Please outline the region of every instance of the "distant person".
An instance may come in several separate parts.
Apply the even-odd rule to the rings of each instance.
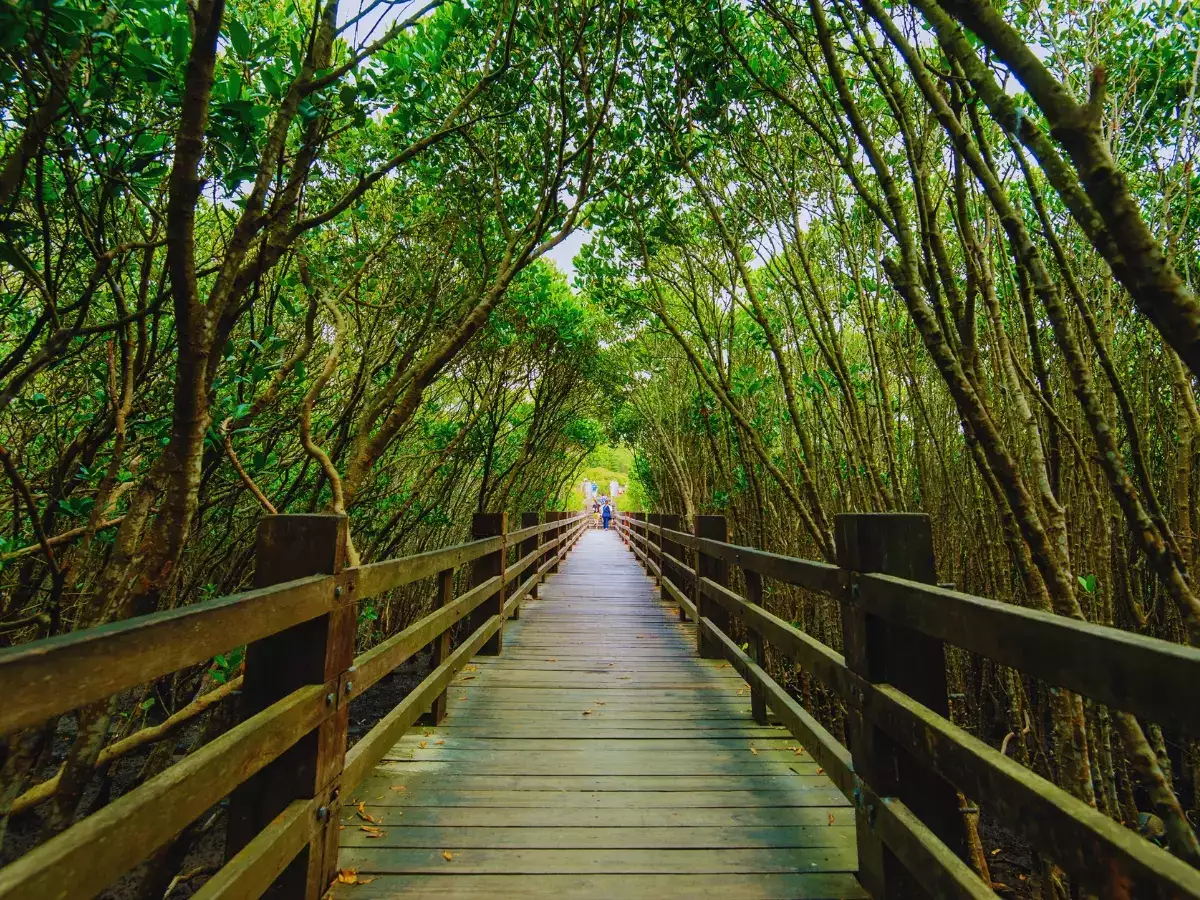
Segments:
[[[609,528],[610,522],[612,515],[612,510],[610,505],[606,502],[603,507],[602,513],[603,527],[607,531]]]

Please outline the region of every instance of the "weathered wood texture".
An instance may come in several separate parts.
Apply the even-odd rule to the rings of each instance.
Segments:
[[[757,725],[751,716],[749,688],[726,662],[696,658],[694,625],[678,622],[674,602],[661,602],[658,592],[613,531],[588,530],[561,568],[541,586],[539,600],[528,600],[520,622],[507,622],[502,656],[478,659],[463,669],[447,692],[447,716],[439,727],[418,728],[403,737],[344,805],[340,866],[370,884],[338,885],[334,898],[501,897],[639,898],[692,897],[715,892],[730,898],[866,897],[857,882],[853,812],[828,778],[782,727]]]
[[[271,635],[247,646],[241,713],[247,719],[309,684],[324,684],[331,716],[235,790],[231,798],[226,845],[227,858],[232,858],[294,801],[329,795],[328,804],[336,809],[337,787],[345,754],[348,704],[343,695],[342,681],[353,660],[356,613],[344,589],[338,592],[340,601],[330,613]],[[259,521],[255,585],[260,587],[317,574],[337,575],[344,567],[348,525],[345,515],[276,515]],[[337,841],[336,826],[328,818],[309,843],[275,881],[264,897],[319,899],[334,873]]]
[[[853,672],[871,683],[890,683],[943,717],[949,718],[944,647],[940,640],[869,614],[853,602],[852,594],[842,603],[842,625],[846,662]],[[965,857],[961,816],[953,788],[862,716],[861,711],[852,709],[848,718],[848,737],[856,772],[878,795],[902,799],[953,852]],[[863,573],[880,572],[926,583],[936,583],[931,524],[924,514],[840,514],[835,518],[838,564],[846,570]],[[863,882],[877,899],[915,895],[915,877],[877,835],[869,834],[860,817],[859,852],[863,862],[861,875]]]

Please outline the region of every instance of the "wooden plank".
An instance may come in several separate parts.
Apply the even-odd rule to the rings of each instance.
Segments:
[[[193,894],[193,900],[256,900],[266,892],[279,874],[283,872],[309,840],[316,823],[314,800],[295,800]]]
[[[462,668],[447,692],[447,716],[441,726],[415,730],[399,739],[350,797],[383,821],[379,832],[363,831],[356,816],[344,819],[342,867],[358,869],[360,878],[429,877],[448,885],[444,897],[475,879],[501,874],[539,885],[556,877],[583,878],[624,872],[623,880],[715,870],[742,879],[809,877],[829,866],[844,872],[824,896],[860,896],[854,878],[854,812],[816,763],[783,729],[753,722],[749,687],[725,660],[699,661],[693,654],[696,630],[680,624],[612,531],[586,530],[581,545],[542,586],[521,620],[506,627],[505,654]],[[347,888],[360,896],[375,883]],[[629,896],[626,890],[600,896]]]
[[[581,733],[578,729],[558,729],[547,725],[523,730],[512,728],[501,729],[484,727],[463,729],[463,733],[487,736],[499,739],[517,739],[528,740],[543,735],[550,738],[575,738],[583,736],[608,740],[619,740],[624,738],[650,736],[664,738],[673,737],[689,740],[704,740],[716,737],[741,737],[772,736],[766,732],[754,732],[744,728],[692,728],[663,726],[654,728],[646,727],[623,727],[619,725],[608,728],[598,727]]]
[[[868,807],[876,813],[871,826],[897,858],[925,889],[931,897],[964,900],[995,900],[997,894],[952,849],[948,847],[916,816],[897,798],[877,798],[872,795],[867,798]]]
[[[451,847],[432,849],[348,847],[342,853],[343,867],[374,873],[446,873],[450,865],[454,874],[491,873],[537,875],[551,874],[674,873],[787,873],[854,872],[858,862],[853,848],[787,848],[685,849],[555,850],[462,849]],[[450,851],[453,860],[445,860],[443,853]]]
[[[350,697],[357,697],[429,644],[446,633],[449,628],[472,612],[499,587],[500,577],[493,577],[470,589],[452,602],[444,604],[439,601],[439,608],[412,625],[355,658],[354,663],[355,671]],[[448,582],[450,591],[453,586],[452,570],[446,570],[439,578],[439,598],[444,597]]]
[[[728,589],[710,580],[704,579],[699,583],[703,592],[746,623],[760,632],[771,645],[808,670],[825,686],[847,701],[851,698],[852,691],[848,668],[843,656],[776,616],[759,607],[754,606]]]
[[[1117,709],[1133,712],[1154,722],[1192,733],[1200,732],[1200,649],[1120,630],[885,575],[866,575],[859,577],[859,603],[870,613],[980,654],[1061,687],[1078,692]]]
[[[782,789],[769,787],[741,790],[700,790],[667,791],[642,789],[621,791],[503,790],[493,789],[486,782],[471,790],[460,789],[452,778],[436,784],[428,778],[404,783],[393,777],[380,776],[358,788],[352,797],[385,807],[389,794],[397,794],[399,798],[393,805],[408,807],[442,807],[524,809],[586,809],[597,810],[791,808],[818,808],[849,807],[844,797],[827,779],[812,779],[808,786],[787,785]],[[393,791],[393,786],[405,785],[405,791]]]
[[[748,680],[759,685],[766,696],[770,697],[773,709],[784,720],[798,740],[803,742],[809,755],[818,762],[847,797],[851,797],[857,786],[850,754],[832,735],[777,684],[759,665],[752,660],[726,635],[717,631],[706,618],[702,623],[712,629],[714,639],[721,644],[728,656],[740,669]]]
[[[475,826],[471,827],[415,826],[405,817],[394,819],[392,828],[385,817],[380,837],[357,828],[347,828],[342,837],[344,847],[364,847],[488,849],[580,849],[595,850],[618,849],[645,850],[678,848],[682,836],[679,827],[541,827]],[[844,825],[719,827],[687,826],[686,841],[689,849],[790,848],[847,848],[854,845],[853,817],[847,812]]]
[[[838,596],[846,587],[846,573],[838,566],[827,563],[780,555],[753,548],[732,545],[723,541],[699,537],[696,544],[702,552],[763,576],[832,596]]]
[[[767,750],[754,755],[747,746],[742,758],[730,756],[713,757],[697,752],[686,758],[676,759],[677,754],[649,753],[607,754],[561,753],[551,756],[527,750],[486,752],[429,750],[420,752],[412,751],[412,760],[403,752],[388,757],[382,765],[385,770],[412,777],[421,772],[437,773],[446,769],[445,762],[463,762],[459,770],[476,775],[555,777],[632,776],[640,777],[669,776],[684,770],[692,777],[736,777],[787,776],[791,773],[800,776],[817,775],[817,765],[811,761],[793,762],[782,754],[769,760]]]
[[[227,795],[232,789],[288,749],[332,712],[325,704],[326,686],[311,684],[233,728],[148,781],[44,843],[0,871],[0,898],[7,900],[74,900],[95,895],[145,858],[170,842],[184,827]]]
[[[348,704],[343,687],[344,677],[353,660],[357,612],[344,592],[340,603],[326,615],[278,632],[247,646],[240,713],[249,719],[307,684],[329,685],[325,699],[330,712],[318,727],[237,787],[230,798],[225,845],[226,860],[231,859],[296,800],[307,800],[331,791],[340,777],[345,756]],[[348,541],[348,519],[343,515],[272,515],[258,522],[255,577],[258,587],[313,574],[337,575],[343,569]],[[266,897],[318,900],[336,872],[338,830],[330,819],[315,829],[313,841],[297,855],[266,892]]]
[[[893,684],[944,716],[949,716],[944,645],[940,640],[875,617],[857,603],[853,592],[845,592],[840,608],[845,657],[848,668],[865,682]],[[962,817],[955,789],[929,769],[922,752],[915,755],[898,746],[886,733],[864,718],[858,703],[852,703],[847,716],[847,734],[857,775],[878,795],[900,798],[959,858],[967,858]],[[838,565],[852,573],[882,572],[928,583],[936,583],[931,524],[927,515],[902,513],[875,513],[867,514],[840,514],[834,518]],[[860,814],[859,845],[863,884],[879,897],[907,896],[917,890],[915,876],[869,828],[865,813]]]
[[[404,732],[409,728],[445,687],[453,676],[501,627],[501,617],[493,616],[486,621],[436,669],[427,676],[405,699],[386,715],[347,753],[342,782],[344,791],[352,790]]]
[[[459,566],[499,549],[504,544],[503,537],[495,536],[438,550],[361,566],[348,570],[353,573],[359,586],[360,599],[369,599],[385,592],[425,578],[433,577],[442,570]]]
[[[680,740],[632,738],[617,742],[591,738],[543,739],[537,742],[538,753],[569,751],[592,753],[616,747],[623,749],[627,747],[640,751],[680,751]],[[427,735],[418,730],[407,735],[392,748],[392,753],[411,750],[423,743],[428,747],[435,746],[440,741],[446,741],[441,749],[457,751],[472,750],[504,752],[507,742],[524,751],[524,746],[517,741],[506,742],[501,739],[464,736],[458,733],[458,729],[449,729],[442,738],[437,732]],[[798,746],[796,739],[784,732],[780,737],[757,738],[709,738],[704,741],[704,752],[730,750],[743,752],[752,744],[763,754],[771,750],[784,750],[796,756],[790,748]]]
[[[0,735],[46,720],[193,664],[207,661],[217,654],[328,613],[334,604],[335,577],[319,575],[122,621],[0,650]]]
[[[1118,883],[1128,886],[1128,896],[1141,898],[1200,897],[1200,872],[1012,760],[889,685],[863,685],[865,715],[911,752],[918,752],[938,773],[969,796],[978,799],[996,817],[1088,886],[1098,879],[1107,884]]]
[[[363,791],[368,808],[374,812],[382,810],[385,821],[398,822],[386,809],[401,805],[404,827],[437,826],[444,828],[507,828],[513,830],[558,828],[585,829],[595,827],[608,829],[698,827],[716,828],[765,827],[828,827],[830,815],[838,826],[852,824],[853,816],[846,807],[818,806],[790,806],[603,808],[553,806],[529,807],[445,807],[417,806],[396,802],[404,796],[383,784],[377,797],[371,793],[373,785],[366,785]],[[355,814],[344,815],[346,825],[362,822]],[[679,835],[676,831],[673,845],[678,846]]]
[[[505,569],[504,576],[506,582],[511,583],[520,578],[525,572],[536,560],[540,552],[537,548],[527,552],[527,553],[511,565]]]
[[[662,582],[663,588],[675,601],[679,607],[679,615],[681,620],[689,618],[694,622],[697,616],[695,604],[691,598],[670,579],[664,578]]]
[[[388,774],[397,784],[419,779],[422,786],[437,790],[476,790],[593,791],[635,792],[644,791],[750,791],[799,789],[824,786],[830,784],[826,775],[766,774],[651,775],[481,775],[470,773],[447,773],[445,768],[406,774],[403,763],[382,763],[378,770]]]
[[[565,749],[549,749],[540,741],[535,744],[537,752],[531,760],[528,747],[514,741],[505,746],[498,743],[490,747],[480,746],[469,748],[441,745],[432,737],[399,743],[385,756],[385,760],[406,761],[461,761],[472,767],[492,763],[505,766],[517,765],[533,767],[536,773],[553,772],[582,766],[621,769],[627,766],[650,765],[656,757],[662,765],[664,756],[670,756],[663,768],[700,773],[710,760],[721,766],[735,768],[743,763],[768,762],[784,762],[797,774],[813,774],[807,767],[817,767],[817,763],[782,746],[786,741],[760,741],[744,738],[724,747],[714,746],[706,740],[700,748],[676,744],[667,755],[660,749],[624,748],[625,741],[610,748],[605,741],[576,741],[577,747]],[[644,774],[656,774],[653,769],[647,769]],[[789,746],[797,746],[794,738]]]
[[[542,875],[532,879],[522,875],[495,874],[452,877],[439,873],[427,875],[381,875],[371,884],[334,886],[333,897],[357,900],[380,900],[384,898],[494,898],[517,897],[552,900],[590,900],[619,897],[623,900],[655,900],[715,896],[727,900],[808,900],[812,898],[843,898],[847,900],[862,900],[868,896],[850,874],[709,873],[702,875],[687,873],[659,874]]]

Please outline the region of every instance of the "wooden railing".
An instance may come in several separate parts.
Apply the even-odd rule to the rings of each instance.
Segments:
[[[0,650],[0,736],[43,723],[240,647],[247,645],[240,724],[0,870],[0,899],[77,900],[92,897],[172,841],[191,822],[229,795],[226,864],[193,896],[207,900],[271,895],[289,900],[318,900],[336,875],[340,803],[426,710],[438,721],[445,712],[445,687],[476,653],[500,653],[504,619],[518,614],[521,601],[536,592],[539,579],[555,568],[587,524],[582,515],[526,513],[520,530],[508,531],[506,514],[476,516],[471,543],[356,567],[345,567],[346,518],[322,515],[272,516],[259,523],[255,590]],[[433,575],[438,579],[437,609],[419,621],[355,658],[358,603]],[[433,645],[433,671],[347,753],[346,740],[349,702],[429,644]],[[471,588],[454,598],[454,569],[471,562]],[[451,649],[450,628],[466,617],[470,634]]]
[[[793,558],[728,543],[724,516],[697,516],[692,534],[680,530],[680,516],[632,514],[617,519],[618,531],[683,615],[696,621],[700,655],[727,658],[750,685],[754,718],[765,723],[768,706],[856,807],[861,883],[875,897],[909,896],[918,884],[933,897],[979,898],[996,896],[966,863],[959,792],[985,805],[990,815],[1066,870],[1085,893],[1114,898],[1200,898],[1200,872],[950,722],[944,644],[953,644],[1105,704],[1192,735],[1200,734],[1200,650],[937,587],[928,517],[916,514],[851,514],[836,517],[837,565]],[[762,608],[764,577],[834,598],[840,605],[845,656]],[[847,715],[848,750],[763,669],[763,642],[795,663],[842,701]],[[746,586],[746,598],[729,589],[729,566],[740,567]],[[730,635],[731,616],[745,628],[747,653]]]

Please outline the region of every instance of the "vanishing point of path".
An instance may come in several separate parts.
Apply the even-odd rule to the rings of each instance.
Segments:
[[[726,662],[696,658],[694,624],[680,624],[675,606],[660,602],[657,589],[613,531],[592,530],[522,610],[520,620],[506,623],[502,656],[475,658],[449,689],[449,714],[440,727],[415,727],[353,795],[380,824],[367,832],[352,803],[347,803],[339,866],[356,869],[361,883],[335,889],[336,898],[649,898],[710,896],[726,900],[866,897],[857,883],[853,812],[831,782],[782,728],[754,725],[746,684]]]

